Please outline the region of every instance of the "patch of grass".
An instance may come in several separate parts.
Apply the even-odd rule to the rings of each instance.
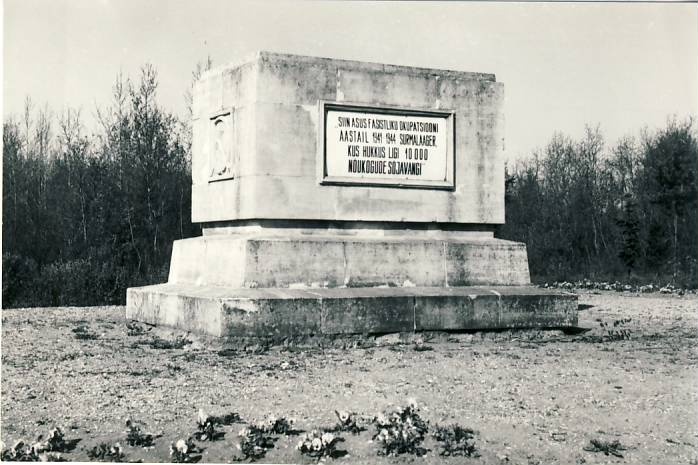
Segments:
[[[612,324],[606,323],[601,320],[600,325],[605,331],[606,339],[610,341],[614,341],[630,339],[631,331],[625,327],[626,324],[631,322],[633,320],[630,318],[623,318],[625,319],[614,320]]]
[[[182,371],[182,367],[181,366],[171,362],[166,362],[165,366],[171,374],[173,374]]]
[[[599,439],[591,439],[590,444],[584,447],[584,450],[590,452],[602,452],[606,455],[612,455],[620,458],[624,458],[620,451],[628,450],[617,440],[615,440],[610,442]]]
[[[95,333],[90,331],[89,327],[84,325],[80,325],[72,329],[75,338],[81,340],[93,340],[98,339],[99,336]]]
[[[475,433],[472,429],[463,427],[459,425],[456,424],[444,427],[436,426],[433,436],[440,444],[441,448],[439,455],[444,456],[455,456],[476,457],[480,456],[473,442]]]
[[[416,351],[429,351],[433,350],[433,347],[421,340],[417,340],[412,348]]]
[[[147,343],[151,348],[164,350],[181,349],[187,345],[192,343],[186,338],[182,336],[177,336],[175,339],[171,340],[164,339],[156,336]]]

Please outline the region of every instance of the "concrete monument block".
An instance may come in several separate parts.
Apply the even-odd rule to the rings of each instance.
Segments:
[[[576,325],[576,296],[531,288],[525,245],[493,238],[496,227],[504,222],[503,85],[491,74],[430,69],[260,52],[239,64],[208,71],[195,86],[193,112],[192,219],[202,224],[203,236],[174,242],[168,284],[128,289],[127,312],[131,317],[221,336],[263,336],[563,326]]]

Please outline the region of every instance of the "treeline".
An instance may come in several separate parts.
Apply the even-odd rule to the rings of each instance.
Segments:
[[[146,65],[136,83],[119,75],[114,85],[112,105],[98,110],[98,130],[86,135],[79,111],[68,110],[53,116],[47,108],[34,108],[29,100],[22,116],[7,119],[3,125],[3,206],[2,307],[124,304],[126,287],[166,282],[173,240],[200,234],[200,228],[190,222],[191,192],[191,126],[157,105],[157,72]],[[698,151],[693,121],[670,121],[663,129],[624,139],[608,149],[599,129],[589,129],[580,141],[558,134],[530,159],[506,171],[506,222],[497,236],[527,243],[532,277],[537,282],[582,279],[672,283],[684,287],[698,287],[698,195],[697,191]],[[211,65],[210,61],[196,68],[194,78]]]
[[[499,232],[499,236],[527,243],[531,274],[535,282],[574,280],[585,278],[636,283],[650,282],[665,283],[694,288],[698,286],[698,148],[695,127],[692,120],[669,120],[665,127],[654,132],[645,131],[637,138],[628,137],[607,148],[599,128],[588,128],[580,141],[557,133],[545,148],[506,172],[506,223]]]
[[[146,65],[136,83],[119,75],[113,88],[113,101],[109,107],[97,110],[99,128],[94,134],[86,135],[79,112],[70,109],[54,117],[47,108],[37,109],[27,100],[23,116],[6,120],[3,125],[3,242],[2,287],[3,307],[24,306],[124,304],[126,287],[166,281],[173,240],[198,234],[201,230],[190,222],[191,191],[190,170],[190,127],[157,105],[157,72]]]

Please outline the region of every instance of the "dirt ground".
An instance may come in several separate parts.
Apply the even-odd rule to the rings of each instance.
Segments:
[[[415,398],[421,407],[421,415],[430,425],[455,423],[475,429],[479,458],[440,457],[438,444],[430,435],[425,441],[427,456],[378,457],[373,427],[357,435],[342,432],[344,457],[326,460],[342,463],[515,463],[519,464],[626,463],[697,464],[698,456],[698,296],[637,295],[612,293],[580,293],[580,326],[591,330],[571,336],[558,331],[526,331],[462,334],[394,335],[299,343],[270,347],[240,342],[228,347],[187,334],[192,343],[180,348],[163,348],[162,339],[173,341],[179,333],[162,328],[134,326],[125,319],[123,307],[19,309],[2,311],[2,440],[8,448],[19,438],[31,441],[54,426],[62,427],[67,439],[80,439],[74,450],[63,457],[73,461],[88,461],[87,451],[102,442],[120,442],[129,461],[168,462],[170,442],[193,434],[199,408],[215,416],[237,411],[244,422],[255,422],[270,414],[296,419],[296,428],[307,431],[335,425],[334,408],[372,415]],[[215,442],[199,442],[203,462],[231,462],[240,455],[235,446],[242,423],[221,427],[225,437]],[[294,449],[299,437],[282,435],[261,462],[315,463]],[[126,418],[143,421],[145,430],[158,436],[152,449],[126,446]],[[592,439],[617,440],[626,448],[622,458],[584,450]],[[423,337],[429,341],[419,351],[413,339]]]

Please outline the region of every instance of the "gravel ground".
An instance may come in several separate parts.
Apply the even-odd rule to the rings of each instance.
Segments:
[[[215,416],[236,411],[245,423],[262,420],[268,413],[295,419],[297,428],[308,431],[335,425],[335,408],[373,415],[416,398],[429,425],[457,423],[476,430],[477,458],[441,457],[439,444],[430,435],[425,441],[427,456],[378,457],[373,427],[357,435],[342,432],[345,457],[326,460],[341,463],[518,463],[522,464],[621,463],[698,464],[698,297],[583,292],[580,296],[580,325],[591,330],[573,336],[557,331],[513,331],[465,334],[392,335],[305,342],[272,347],[241,341],[229,345],[161,328],[133,325],[125,319],[123,307],[15,309],[2,311],[2,441],[8,446],[21,437],[31,441],[54,426],[62,427],[67,439],[80,440],[64,458],[74,461],[88,461],[87,451],[102,442],[123,444],[127,461],[168,462],[170,442],[193,434],[199,408]],[[242,457],[235,447],[243,423],[220,427],[225,434],[219,441],[199,442],[203,462],[231,462]],[[315,463],[294,449],[299,437],[281,435],[261,462]],[[126,418],[143,421],[145,430],[158,436],[152,449],[125,446]],[[625,448],[621,457],[583,450],[592,439],[620,442]],[[183,334],[192,342],[181,348],[161,348],[163,340],[174,341]],[[415,337],[428,341],[415,346]]]

